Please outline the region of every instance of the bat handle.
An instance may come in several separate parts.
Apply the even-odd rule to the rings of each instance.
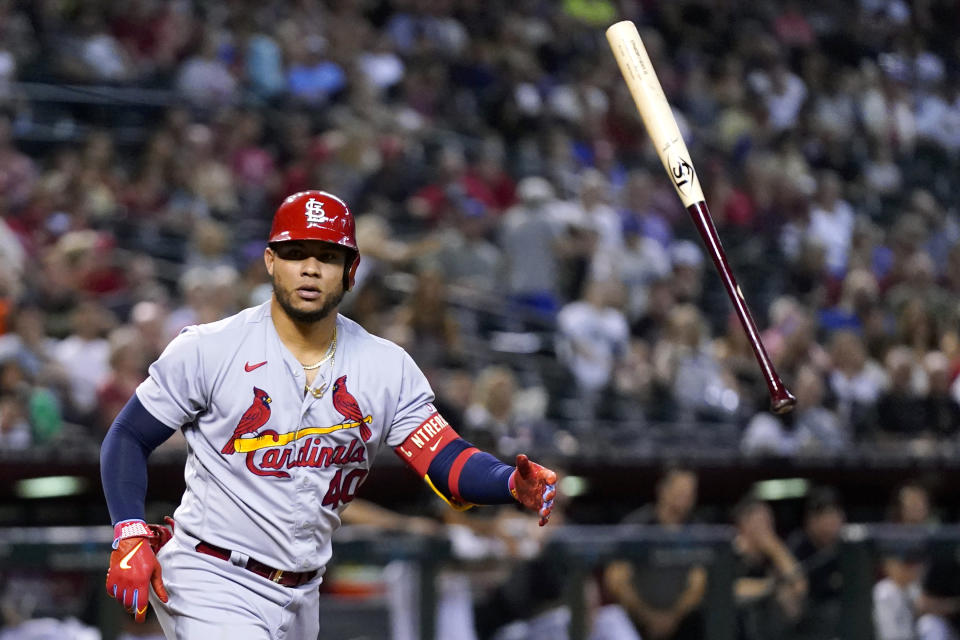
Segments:
[[[771,411],[776,414],[786,414],[793,410],[796,403],[796,399],[794,395],[781,384],[775,393],[771,391],[770,403]]]
[[[777,414],[789,413],[796,405],[796,399],[784,386],[771,361],[762,343],[759,332],[753,320],[741,290],[736,281],[728,262],[705,201],[690,204],[687,208],[714,263],[760,367],[767,385],[771,404],[771,411]]]

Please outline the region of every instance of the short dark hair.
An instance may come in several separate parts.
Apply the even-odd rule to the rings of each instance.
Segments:
[[[805,514],[809,516],[818,515],[831,510],[843,510],[842,502],[836,490],[831,487],[824,486],[813,488],[806,497],[804,508]]]

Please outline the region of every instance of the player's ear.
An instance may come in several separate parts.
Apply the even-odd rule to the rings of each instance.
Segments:
[[[269,275],[272,277],[273,275],[273,270],[275,255],[271,247],[267,246],[264,252],[264,258],[265,266]]]

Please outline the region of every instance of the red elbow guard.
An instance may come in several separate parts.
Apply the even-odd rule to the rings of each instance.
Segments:
[[[410,434],[405,441],[394,449],[395,453],[418,473],[422,477],[426,476],[431,463],[438,453],[450,442],[460,437],[456,432],[439,413],[435,413]]]

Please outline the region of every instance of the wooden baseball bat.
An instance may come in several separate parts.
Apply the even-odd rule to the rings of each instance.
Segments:
[[[628,20],[616,23],[607,29],[606,36],[631,94],[663,165],[683,204],[687,208],[720,276],[762,371],[769,391],[772,411],[779,414],[791,411],[797,400],[784,386],[767,354],[742,292],[733,275],[706,204],[696,171],[671,109],[634,23]]]

